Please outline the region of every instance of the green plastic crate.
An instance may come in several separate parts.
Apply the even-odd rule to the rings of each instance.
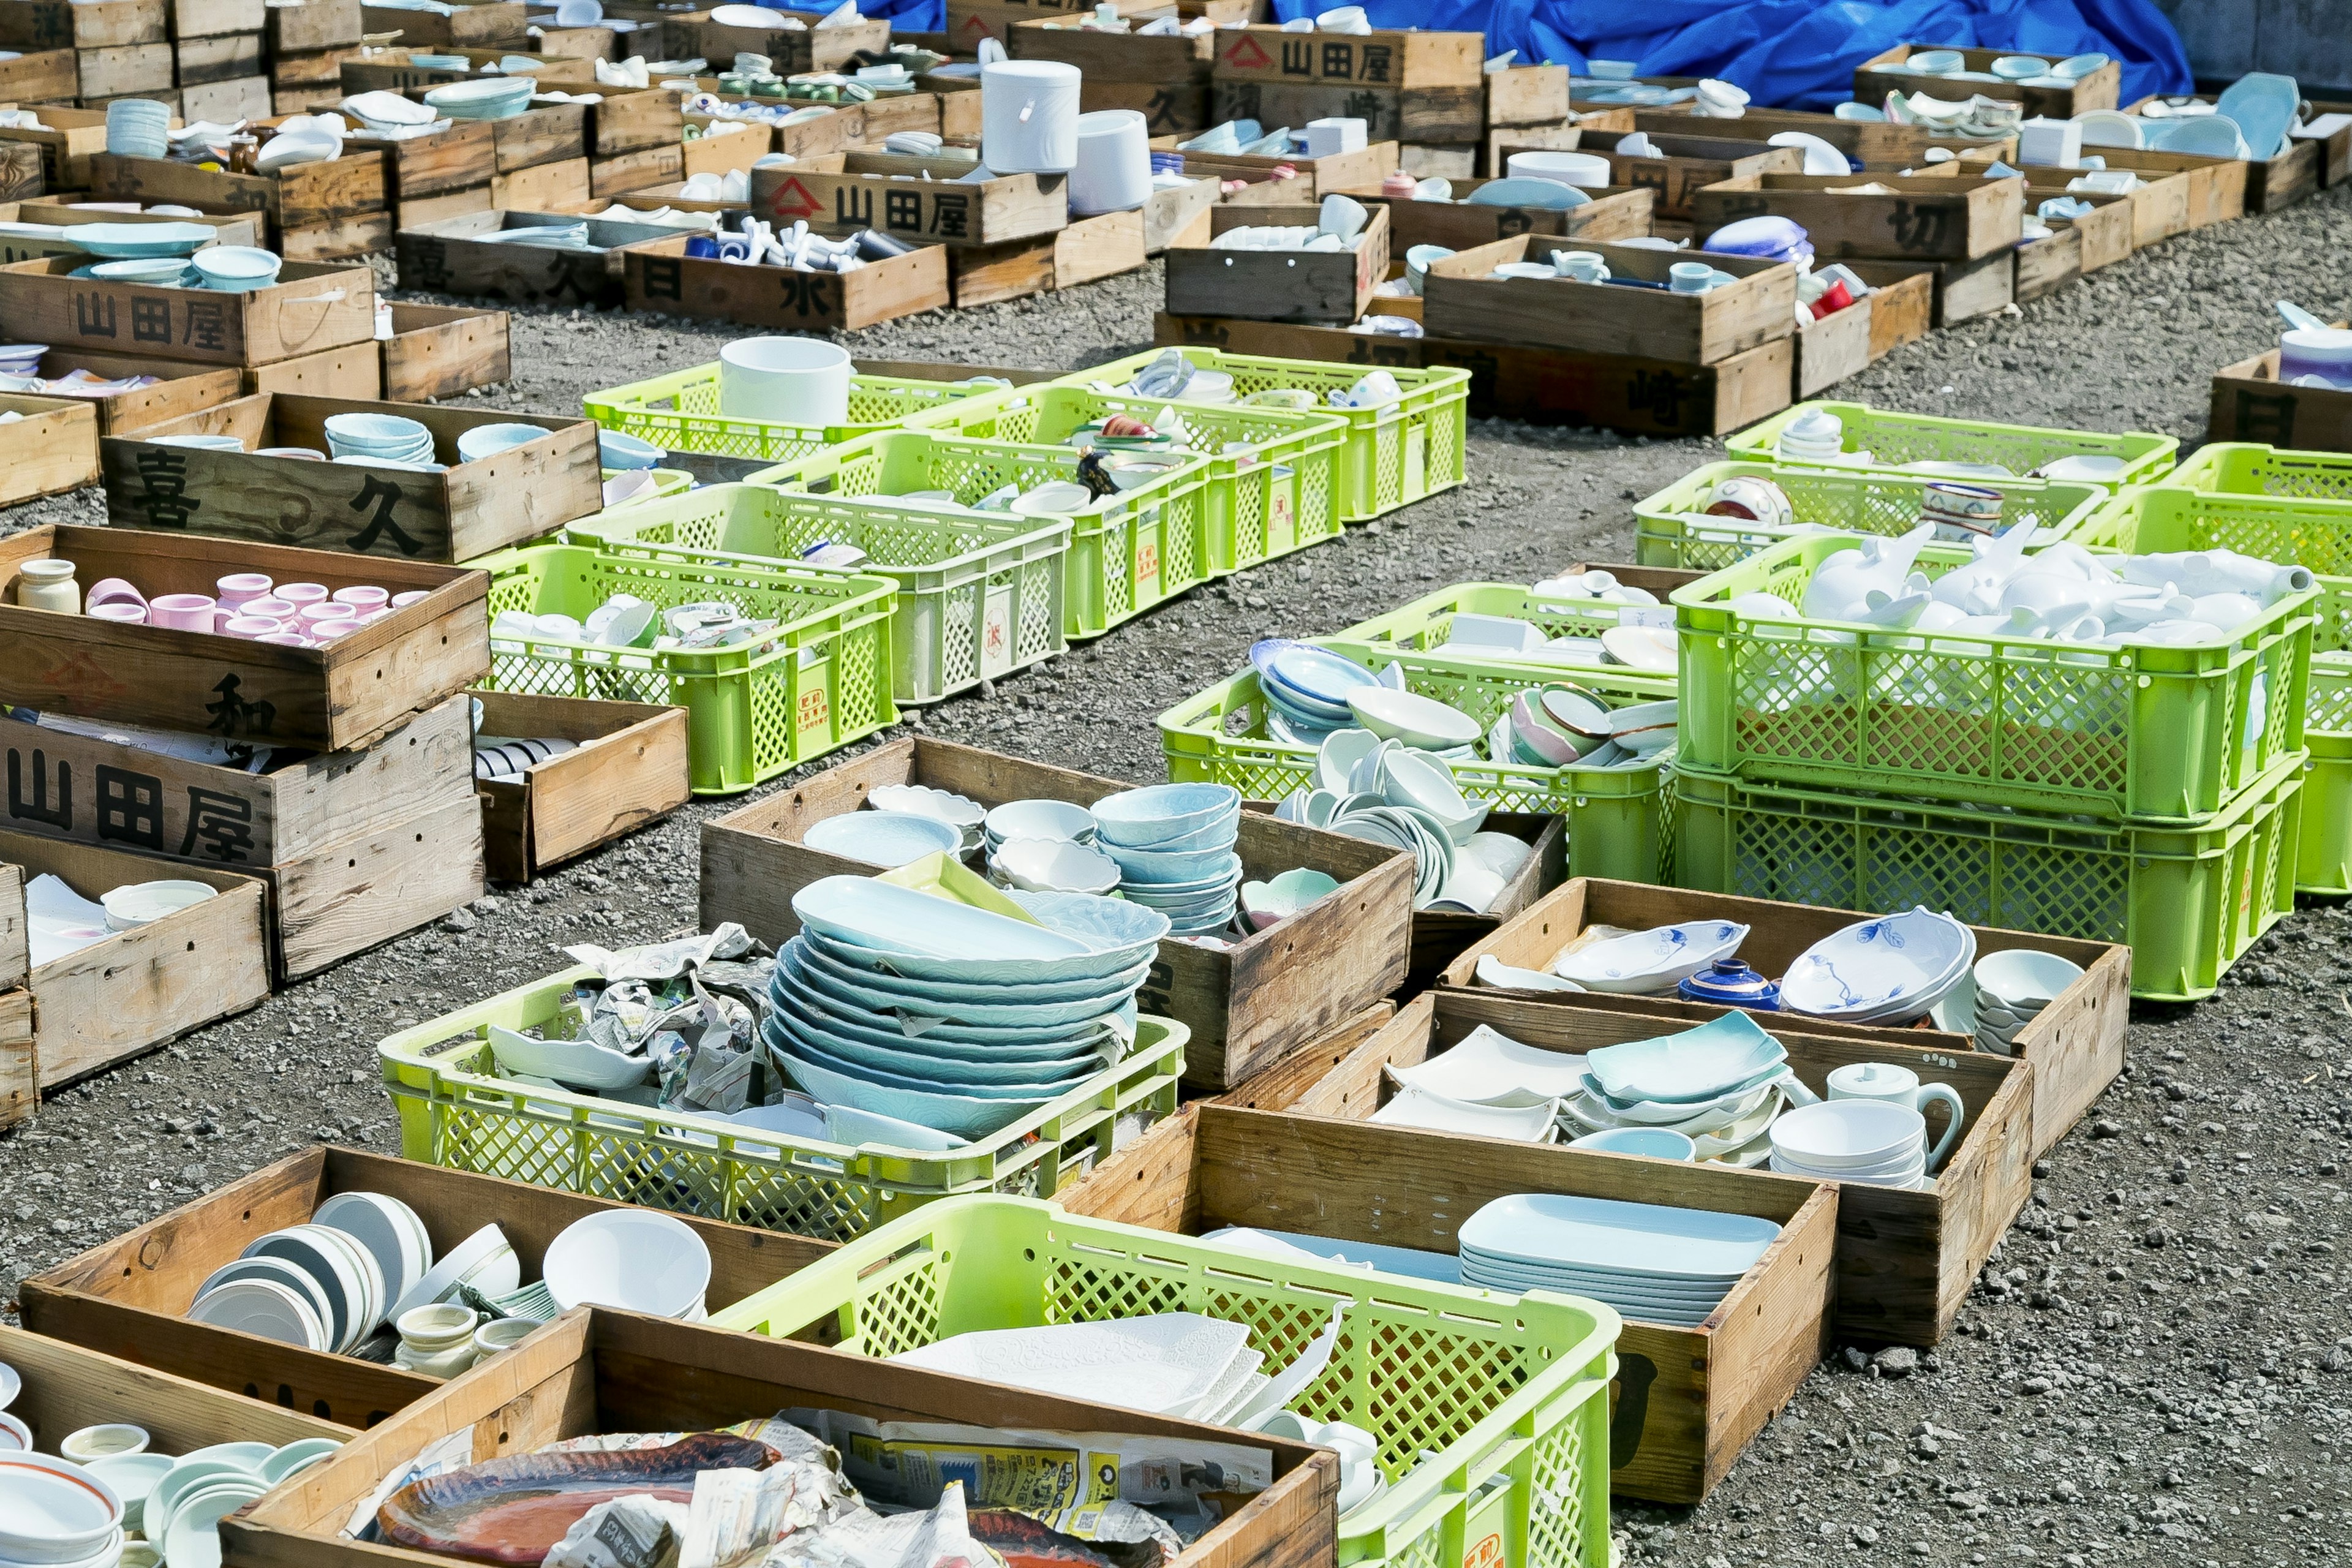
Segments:
[[[651,492],[617,504],[624,506],[640,504],[646,501],[682,494],[693,487],[695,480],[691,473],[681,469],[657,468],[651,470],[656,479],[656,489]],[[607,483],[625,470],[604,468],[601,470],[601,479]]]
[[[1569,835],[1568,874],[1650,882],[1661,879],[1670,848],[1663,778],[1671,748],[1649,765],[1634,768],[1542,767],[1472,759],[1447,763],[1464,795],[1501,811],[1561,815]],[[1170,781],[1225,783],[1249,798],[1279,800],[1313,780],[1315,749],[1267,737],[1256,672],[1250,668],[1167,710],[1158,719]],[[1518,693],[1542,681],[1529,673],[1495,670],[1444,656],[1381,653],[1374,656],[1321,642],[1368,668],[1402,665],[1409,689],[1447,702],[1488,727]],[[1674,697],[1673,681],[1580,669],[1573,680],[1618,706]]]
[[[1726,439],[1726,448],[1735,458],[1772,463],[1781,430],[1800,416],[1818,408],[1843,420],[1842,447],[1845,452],[1870,451],[1874,469],[1891,469],[1923,461],[2000,465],[2021,477],[2053,460],[2071,456],[2115,457],[2125,460],[2125,468],[2103,487],[2110,489],[2154,482],[2175,468],[2179,439],[2147,432],[2106,433],[1981,422],[1876,409],[1853,402],[1821,401],[1798,405]]]
[[[1180,411],[1211,456],[1205,495],[1211,575],[1224,575],[1341,534],[1344,526],[1338,509],[1338,473],[1348,428],[1336,411],[1309,413],[1230,406],[1184,405]],[[1019,388],[1004,396],[952,404],[908,421],[908,428],[927,428],[999,441],[1061,445],[1075,430],[1118,413],[1152,424],[1168,402],[1099,393],[1058,382]],[[1244,456],[1224,456],[1222,448],[1235,442],[1254,449]]]
[[[1187,347],[1179,350],[1192,363],[1232,374],[1236,399],[1274,388],[1301,388],[1317,394],[1329,412],[1346,417],[1349,433],[1339,468],[1339,510],[1344,522],[1364,522],[1463,482],[1465,474],[1469,372],[1462,370],[1388,368],[1405,394],[1399,401],[1375,409],[1329,408],[1328,394],[1347,391],[1371,367],[1227,353],[1217,349]],[[1065,385],[1121,387],[1162,351],[1153,350],[1101,364],[1063,379]]]
[[[2352,507],[2324,500],[2298,499],[2167,484],[2129,490],[2101,505],[2074,533],[2075,540],[2089,548],[2109,548],[2127,552],[2223,548],[2282,563],[2304,565],[2326,576],[2352,576]],[[2263,464],[2224,465],[2217,472],[2248,474],[2263,471]]]
[[[1211,576],[1204,495],[1210,465],[1202,458],[1075,512],[1064,588],[1064,628],[1070,639],[1097,637]],[[881,433],[750,476],[749,483],[773,485],[788,491],[849,498],[900,496],[924,490],[947,490],[957,505],[969,506],[1010,483],[1024,489],[1052,480],[1076,481],[1078,454],[1065,447],[988,441],[925,429]]]
[[[2211,493],[2352,503],[2352,453],[2279,449],[2250,443],[2213,443],[2201,447],[2160,481],[2163,488],[2189,489]],[[2336,570],[2315,562],[2303,561],[2316,570]]]
[[[760,567],[669,552],[654,559],[612,553],[587,544],[522,545],[467,563],[489,574],[488,611],[493,619],[507,610],[565,614],[583,620],[615,593],[629,593],[663,609],[709,600],[730,602],[749,616],[780,620],[770,644],[666,653],[553,640],[492,637],[488,689],[529,694],[590,697],[685,707],[689,714],[689,787],[697,794],[734,794],[888,726],[899,717],[890,696],[891,625],[898,584],[890,579],[794,566]]]
[[[2312,661],[2303,826],[2296,879],[2297,891],[2323,895],[2352,895],[2352,652],[2315,653]],[[2352,583],[2334,579],[2350,591]]]
[[[704,552],[756,566],[782,567],[822,542],[852,545],[875,556],[856,571],[894,580],[898,592],[892,629],[893,695],[898,703],[926,703],[1066,652],[1061,598],[1071,524],[1060,519],[1031,519],[945,508],[914,509],[879,501],[789,494],[763,486],[728,484],[597,514],[568,526],[570,536],[623,557]]]
[[[1675,593],[1683,684],[1677,754],[1685,766],[1747,780],[1842,790],[1876,790],[2032,811],[2084,812],[2143,823],[2184,825],[2211,818],[2302,746],[2316,589],[2284,598],[2236,635],[2208,647],[2095,648],[2014,636],[1868,628],[1851,623],[1752,619],[1728,607],[1739,595],[1763,590],[1799,605],[1816,567],[1859,543],[1848,535],[1791,539]],[[1968,559],[1965,550],[1936,546],[1919,558],[1932,576]],[[2188,549],[2158,524],[2144,531],[2138,550]]]
[[[636,1107],[615,1100],[527,1086],[499,1078],[487,1036],[492,1026],[521,1031],[551,1022],[573,984],[595,973],[584,966],[553,975],[396,1034],[378,1044],[380,1071],[399,1119],[402,1157],[445,1167],[827,1240],[846,1241],[934,1200],[967,1191],[1049,1195],[1111,1154],[1117,1125],[1131,1135],[1146,1121],[1174,1113],[1188,1029],[1171,1019],[1142,1015],[1133,1051],[1118,1065],[996,1132],[958,1150],[932,1153],[793,1140],[714,1118]]]
[[[1822,529],[1890,536],[1904,535],[1919,524],[1925,487],[1937,476],[1856,469],[1782,468],[1760,462],[1724,461],[1707,464],[1636,504],[1638,563],[1645,566],[1717,571],[1774,544]],[[2054,537],[2069,537],[2110,493],[2097,485],[2003,480],[1984,481],[2003,493],[2006,523],[2030,522],[2059,531]],[[1794,526],[1768,526],[1737,519],[1702,515],[1714,485],[1737,476],[1771,479],[1790,497]]]
[[[813,1337],[849,1352],[884,1359],[964,1332],[1191,1310],[1246,1325],[1269,1370],[1290,1362],[1339,1313],[1343,1328],[1330,1363],[1288,1406],[1311,1418],[1350,1422],[1373,1433],[1387,1490],[1340,1521],[1336,1563],[1412,1568],[1608,1568],[1609,1383],[1621,1321],[1604,1303],[1544,1291],[1515,1296],[1265,1258],[1179,1235],[1068,1215],[1050,1203],[977,1196],[929,1205],[713,1316],[713,1325],[782,1337]]]
[[[1895,910],[1924,905],[1975,925],[2128,943],[2133,951],[2132,994],[2152,1000],[2189,1001],[2210,994],[2231,963],[2292,908],[2304,804],[2303,757],[2288,758],[2208,826],[2185,829],[2137,826],[1745,784],[1737,780],[1677,769],[1675,877],[1685,888],[1834,908]]]
[[[583,414],[602,427],[642,437],[666,451],[774,462],[809,456],[826,447],[901,425],[906,419],[954,403],[991,399],[1013,390],[994,383],[936,382],[860,374],[851,376],[847,420],[836,426],[811,426],[775,420],[723,416],[719,411],[720,365],[716,362],[589,395],[583,401]]]
[[[1673,610],[1666,598],[1675,589],[1698,581],[1703,574],[1636,567],[1610,567],[1623,582],[1650,589],[1661,601],[1656,606],[1633,606],[1539,598],[1526,585],[1480,583],[1454,584],[1318,641],[1363,655],[1436,651],[1444,647],[1455,616],[1466,613],[1528,620],[1549,637],[1574,636],[1595,637],[1624,622],[1672,625]],[[1557,670],[1622,668],[1597,660],[1549,659],[1496,649],[1470,653],[1452,648],[1445,657],[1532,677]]]

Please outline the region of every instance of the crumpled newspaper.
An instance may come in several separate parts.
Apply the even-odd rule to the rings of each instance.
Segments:
[[[783,1537],[761,1560],[761,1568],[1003,1568],[1003,1559],[971,1536],[961,1482],[950,1483],[934,1509],[884,1516],[862,1509],[824,1529]]]
[[[672,980],[712,961],[740,959],[755,951],[756,945],[739,923],[724,922],[711,932],[614,951],[584,942],[562,950],[577,963],[594,968],[608,984],[627,980],[652,982]]]
[[[728,921],[710,933],[615,951],[584,943],[566,949],[567,955],[597,971],[603,982],[584,981],[562,1000],[561,1033],[625,1055],[648,1057],[657,1081],[656,1105],[666,1109],[724,1114],[763,1102],[786,1083],[757,1042],[771,1006],[768,991],[775,959],[737,924]]]

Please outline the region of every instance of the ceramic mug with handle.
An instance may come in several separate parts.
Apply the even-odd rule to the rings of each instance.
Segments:
[[[1828,1100],[1871,1100],[1905,1106],[1925,1114],[1927,1105],[1940,1101],[1947,1108],[1948,1119],[1944,1135],[1927,1154],[1927,1168],[1937,1169],[1958,1141],[1967,1113],[1959,1095],[1951,1086],[1942,1083],[1922,1084],[1915,1071],[1898,1065],[1883,1063],[1857,1063],[1836,1069],[1827,1077]]]

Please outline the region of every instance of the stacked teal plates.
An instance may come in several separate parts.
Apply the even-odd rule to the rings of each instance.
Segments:
[[[124,224],[97,223],[69,226],[66,236],[73,244],[90,254],[110,258],[149,258],[186,256],[213,240],[216,232],[210,226],[193,223]]]
[[[517,116],[526,110],[536,87],[528,77],[478,78],[435,88],[425,94],[423,101],[438,113],[453,120],[474,121],[500,121]]]

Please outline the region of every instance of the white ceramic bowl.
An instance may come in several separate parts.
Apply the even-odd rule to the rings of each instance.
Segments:
[[[396,1318],[414,1307],[444,1300],[454,1295],[457,1285],[493,1263],[501,1253],[512,1268],[514,1279],[501,1289],[492,1289],[485,1283],[475,1287],[492,1298],[509,1293],[520,1284],[520,1265],[514,1261],[511,1246],[497,1225],[491,1224],[478,1230],[448,1253],[393,1306],[392,1314]]]
[[[549,1291],[564,1310],[588,1303],[674,1318],[685,1315],[707,1289],[712,1267],[708,1247],[691,1228],[671,1215],[638,1210],[614,1210],[589,1216],[566,1228],[548,1246],[542,1271]]]
[[[1811,1171],[1866,1170],[1903,1161],[1915,1150],[1924,1150],[1926,1122],[1920,1113],[1910,1107],[1873,1100],[1842,1100],[1790,1109],[1771,1124],[1771,1142],[1776,1155]]]
[[[1980,998],[1990,999],[2017,1013],[2037,1012],[2051,1003],[2085,972],[2062,956],[2037,949],[2019,947],[1987,955],[1978,961],[1974,972]]]
[[[117,887],[103,893],[100,899],[110,930],[126,931],[141,927],[215,896],[215,889],[205,883],[182,879],[165,879]]]
[[[1347,694],[1348,705],[1362,726],[1383,739],[1393,739],[1421,750],[1441,750],[1473,744],[1484,732],[1475,721],[1454,708],[1432,699],[1382,686],[1352,688]]]
[[[1070,802],[1046,798],[1011,801],[989,810],[983,823],[985,832],[997,841],[1055,840],[1083,844],[1096,837],[1097,818],[1085,807]]]
[[[73,1563],[99,1552],[121,1526],[124,1506],[110,1486],[70,1460],[28,1452],[0,1452],[0,1556],[19,1563]]]

